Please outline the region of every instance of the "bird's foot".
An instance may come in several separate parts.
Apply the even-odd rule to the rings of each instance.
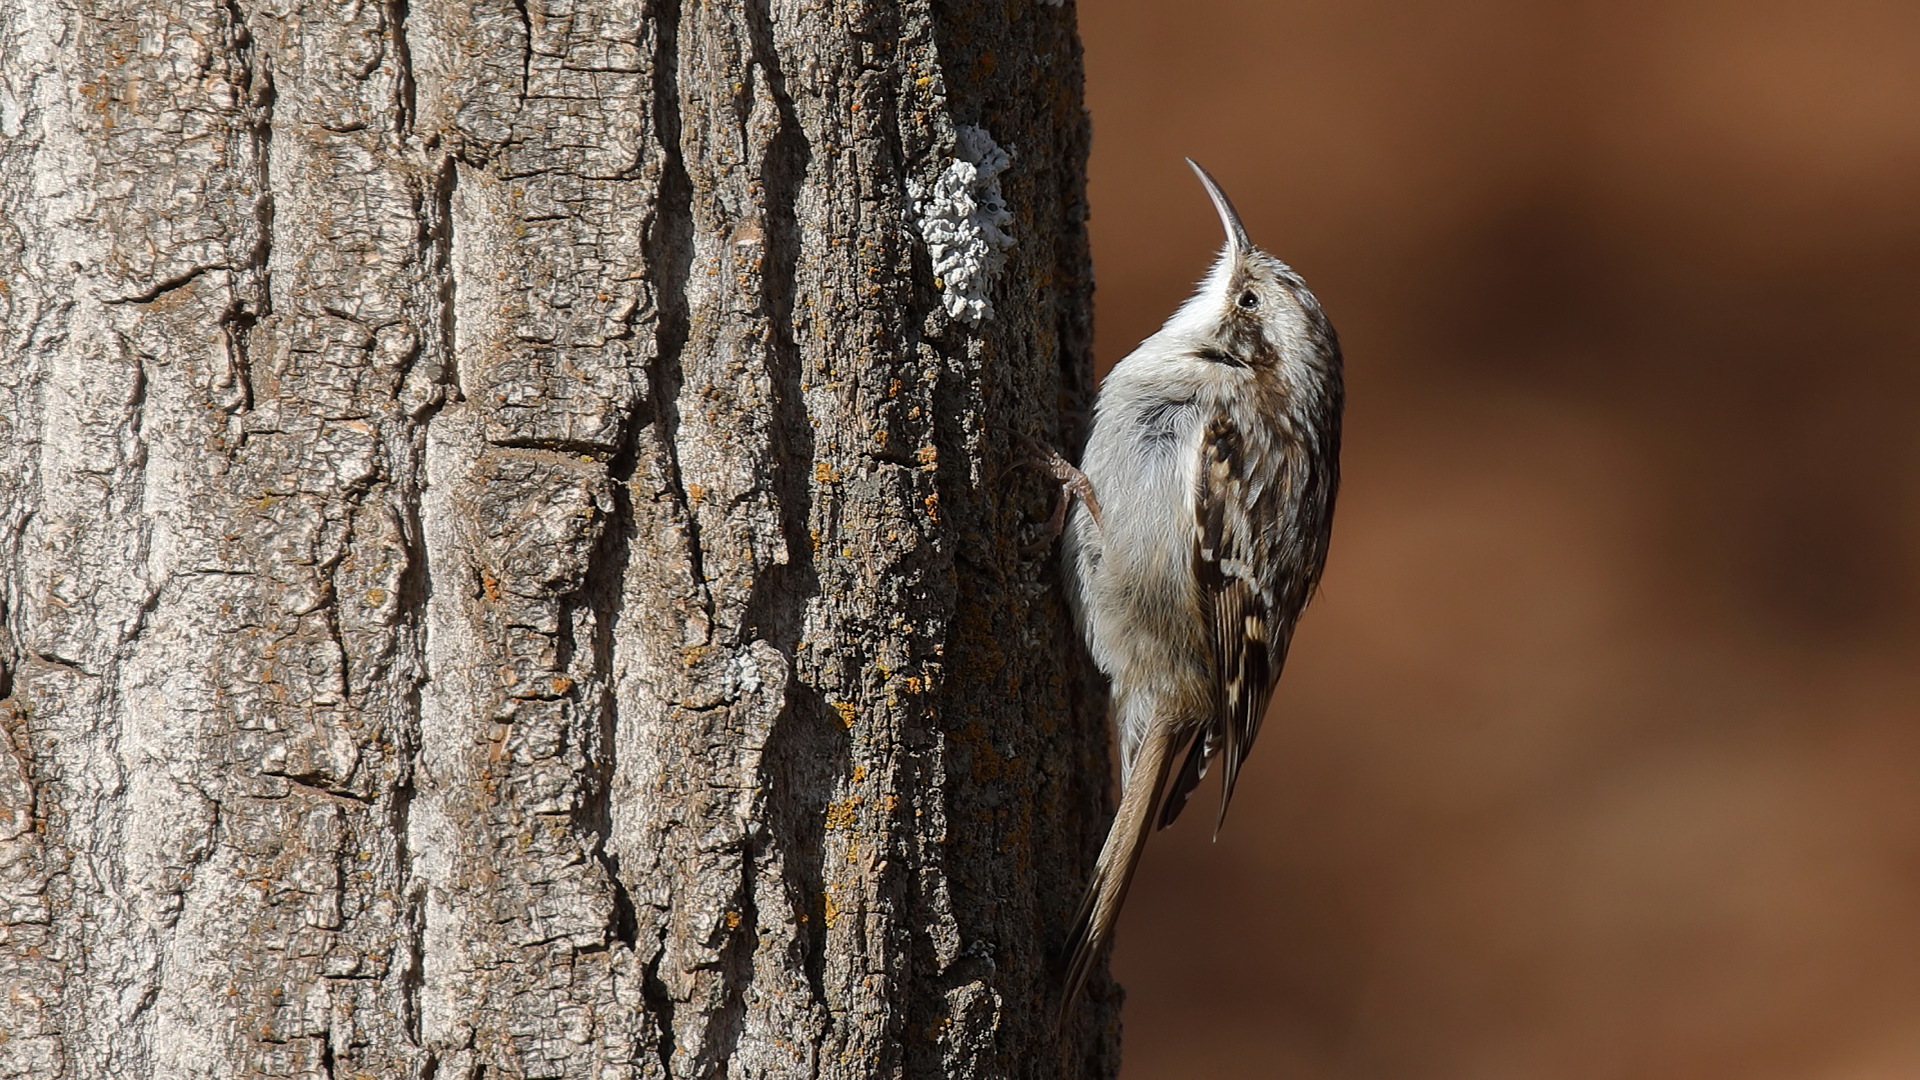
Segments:
[[[1015,433],[1027,445],[1029,463],[1047,473],[1058,485],[1059,489],[1042,538],[1026,548],[1028,555],[1045,551],[1063,532],[1070,501],[1076,497],[1084,502],[1097,527],[1103,528],[1101,508],[1092,484],[1086,475],[1050,446],[1030,436]]]

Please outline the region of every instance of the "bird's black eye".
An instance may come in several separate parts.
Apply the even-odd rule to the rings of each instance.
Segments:
[[[1259,305],[1259,298],[1253,290],[1249,289],[1240,294],[1237,302],[1241,309],[1250,311],[1256,309]]]

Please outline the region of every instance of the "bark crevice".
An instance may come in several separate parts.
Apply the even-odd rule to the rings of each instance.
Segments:
[[[790,660],[799,639],[803,611],[819,586],[808,528],[813,509],[811,474],[816,451],[813,425],[809,416],[793,320],[800,254],[797,208],[813,153],[787,87],[775,44],[770,8],[766,0],[753,0],[744,6],[753,70],[763,73],[779,120],[766,148],[758,177],[763,198],[759,314],[765,321],[764,357],[771,388],[772,415],[766,418],[771,453],[766,465],[787,553],[785,560],[766,567],[756,581],[743,620],[743,635],[756,635],[772,643]]]
[[[586,600],[593,614],[592,668],[598,675],[599,752],[593,764],[583,824],[593,838],[592,853],[605,874],[613,898],[606,932],[608,945],[618,941],[630,948],[636,945],[638,916],[630,891],[622,877],[620,856],[610,848],[614,826],[613,790],[620,742],[620,706],[617,682],[621,671],[619,629],[625,609],[625,585],[635,530],[631,484],[638,452],[638,424],[631,406],[618,438],[619,449],[608,465],[612,507],[609,518],[589,559],[584,588]]]
[[[681,467],[679,398],[684,379],[681,356],[690,338],[691,316],[688,283],[693,269],[692,186],[682,149],[682,104],[678,70],[680,59],[681,0],[662,0],[658,8],[652,87],[654,124],[663,152],[659,189],[645,232],[643,251],[648,279],[655,293],[656,329],[647,374],[657,467],[673,501],[676,520],[685,532],[685,557],[704,612],[706,640],[711,640],[715,609],[704,564],[700,527]]]
[[[531,95],[531,70],[534,56],[533,25],[528,0],[512,0],[514,9],[518,17],[521,34],[521,75],[517,96],[523,105]]]
[[[673,1060],[676,1052],[675,1019],[676,1001],[661,977],[660,969],[667,955],[668,924],[663,920],[659,927],[658,938],[652,948],[652,955],[642,967],[641,997],[648,1011],[654,1018],[658,1033],[657,1056],[664,1077],[673,1078]]]
[[[231,270],[230,264],[221,262],[196,265],[166,278],[140,291],[127,295],[105,298],[101,302],[108,305],[141,305],[150,304],[168,294],[186,287],[207,273],[219,270]]]
[[[461,359],[457,345],[459,288],[454,255],[455,212],[454,198],[459,179],[459,166],[454,154],[442,154],[434,179],[433,226],[430,236],[430,257],[440,322],[440,365],[434,381],[439,391],[426,397],[425,412],[415,421],[424,429],[447,403],[449,391],[456,402],[466,398]]]
[[[409,0],[386,0],[385,15],[393,46],[395,66],[394,81],[394,128],[396,144],[403,145],[412,133],[417,112],[417,90],[410,42],[408,34]]]

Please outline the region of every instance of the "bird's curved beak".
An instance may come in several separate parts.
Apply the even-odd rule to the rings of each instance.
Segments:
[[[1202,182],[1220,218],[1227,237],[1228,255],[1237,255],[1250,249],[1252,245],[1231,202],[1211,175],[1193,159],[1187,157],[1187,162]]]

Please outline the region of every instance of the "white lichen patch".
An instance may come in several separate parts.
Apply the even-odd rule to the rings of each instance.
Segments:
[[[956,132],[955,157],[929,190],[915,182],[908,183],[919,231],[928,248],[945,309],[955,318],[976,326],[994,314],[988,291],[1015,240],[1007,230],[1013,218],[1004,203],[998,177],[1010,165],[1010,157],[983,128],[961,125]]]
[[[762,685],[757,657],[749,651],[735,658],[735,681],[739,691],[745,695],[753,695],[761,689]]]

